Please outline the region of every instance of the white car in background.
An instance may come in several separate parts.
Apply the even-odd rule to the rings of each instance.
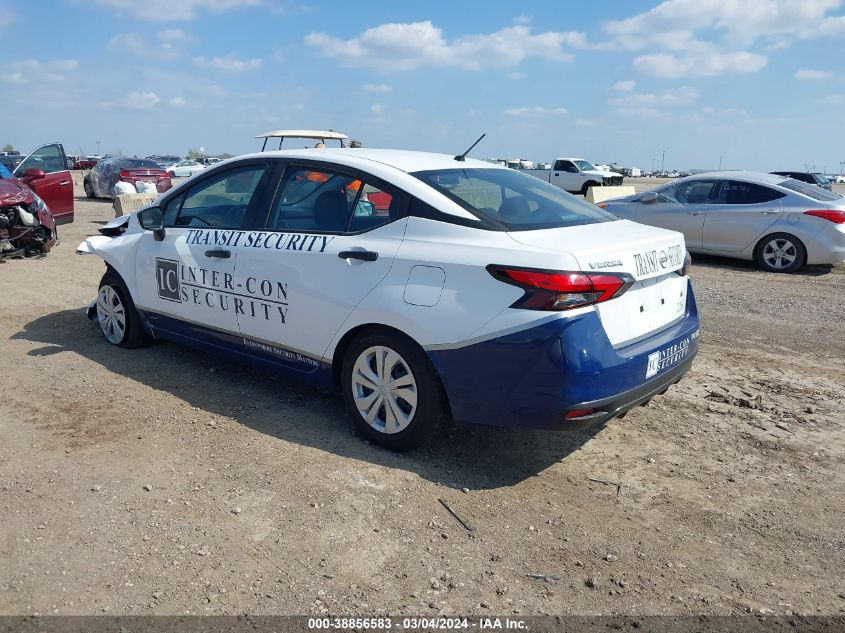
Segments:
[[[621,185],[624,177],[619,173],[601,169],[581,158],[559,158],[554,161],[551,169],[526,169],[525,173],[550,183],[570,193],[585,195],[590,187],[605,186],[614,186]]]
[[[698,348],[699,322],[687,271],[689,263],[682,234],[625,221],[519,171],[461,157],[394,150],[325,148],[264,152],[231,159],[166,192],[154,206],[116,219],[79,245],[78,252],[102,256],[107,268],[89,312],[110,344],[133,348],[157,338],[180,342],[276,371],[283,370],[341,392],[361,435],[393,450],[408,450],[425,442],[445,422],[576,430],[607,421],[665,391],[686,373]]]
[[[756,261],[760,268],[773,272],[792,272],[807,264],[834,264],[845,261],[845,199],[840,194],[781,175],[749,172],[732,171],[699,174],[681,179],[650,191],[598,204],[620,218],[683,232],[689,251]]]
[[[190,177],[205,170],[206,166],[196,161],[185,159],[167,166],[165,169],[171,177]]]

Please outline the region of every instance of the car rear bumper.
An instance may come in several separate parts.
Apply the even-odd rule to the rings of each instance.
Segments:
[[[442,379],[457,424],[480,424],[534,428],[579,430],[611,419],[663,392],[687,372],[699,347],[699,322],[694,296],[690,286],[684,315],[677,321],[641,340],[616,348],[609,341],[596,312],[561,318],[525,330],[457,349],[428,351]],[[592,408],[588,414],[567,420],[565,414]]]

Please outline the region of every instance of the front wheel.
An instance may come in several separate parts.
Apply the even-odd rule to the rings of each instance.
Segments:
[[[757,245],[755,256],[758,266],[762,269],[770,272],[787,273],[793,272],[802,266],[806,259],[806,250],[803,244],[795,236],[784,233],[776,233],[764,237]]]
[[[110,344],[127,348],[135,348],[143,346],[149,343],[151,339],[142,326],[140,317],[135,307],[130,294],[123,281],[117,273],[109,269],[103,277],[100,283],[96,304],[97,318],[102,334]]]
[[[85,193],[87,197],[92,199],[96,197],[95,196],[92,185],[89,179],[84,179],[83,184]]]
[[[593,181],[589,181],[584,183],[582,187],[580,192],[581,194],[582,195],[586,197],[588,190],[592,187],[599,186],[599,184]]]
[[[359,433],[370,441],[395,451],[408,451],[420,447],[432,438],[448,419],[449,412],[448,401],[440,380],[425,352],[410,340],[391,332],[373,332],[361,336],[352,342],[345,354],[342,372],[342,387],[345,403]]]

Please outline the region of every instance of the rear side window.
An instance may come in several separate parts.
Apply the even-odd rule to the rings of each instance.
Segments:
[[[734,205],[753,204],[759,204],[776,200],[786,195],[768,187],[753,183],[737,181],[723,181],[718,197],[712,201],[716,204],[730,204]]]
[[[828,202],[842,199],[840,194],[824,189],[815,185],[810,185],[794,179],[790,179],[777,184],[780,186],[808,197],[815,200]]]
[[[282,189],[268,222],[268,228],[276,230],[295,231],[345,232],[350,216],[361,186],[361,181],[351,176],[305,167],[294,167],[286,171]]]
[[[577,198],[546,182],[512,169],[497,169],[472,168],[468,169],[449,169],[418,172],[411,174],[453,201],[480,219],[485,224],[482,228],[511,231],[555,228],[619,220],[615,216]]]
[[[680,182],[663,191],[662,194],[676,201],[681,204],[703,204],[709,202],[716,185],[716,180],[692,180],[690,181]]]

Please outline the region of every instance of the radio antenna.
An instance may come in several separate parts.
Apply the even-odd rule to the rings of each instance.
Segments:
[[[464,153],[454,156],[454,160],[461,162],[464,162],[467,155],[486,135],[486,133],[483,133]]]

